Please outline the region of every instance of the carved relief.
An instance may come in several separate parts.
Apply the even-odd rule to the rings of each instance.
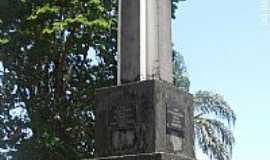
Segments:
[[[133,104],[128,104],[124,105],[112,106],[111,109],[110,115],[109,126],[114,128],[121,129],[127,129],[134,126],[136,122],[136,106]]]
[[[136,105],[132,104],[128,103],[130,104],[113,106],[111,108],[109,123],[109,127],[111,128],[112,140],[111,138],[113,150],[122,152],[134,148],[135,145],[136,135],[135,127],[136,123]]]
[[[117,130],[112,132],[112,143],[113,149],[118,150],[122,150],[132,148],[134,146],[135,138],[135,134],[134,130]]]

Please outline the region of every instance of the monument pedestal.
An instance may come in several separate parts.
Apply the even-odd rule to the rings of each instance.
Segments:
[[[166,153],[146,153],[142,154],[130,155],[119,156],[115,156],[99,158],[95,159],[96,160],[194,160],[194,159],[181,155],[170,154]]]
[[[101,160],[191,160],[195,159],[193,144],[194,137],[193,120],[192,95],[180,90],[172,85],[173,77],[171,39],[171,1],[167,0],[119,0],[119,8],[118,55],[118,82],[119,86],[105,88],[97,90],[96,97],[96,107],[95,156]]]
[[[177,88],[166,82],[155,80],[146,80],[148,81],[135,82],[118,86],[100,89],[96,92],[96,130],[95,134],[96,146],[96,157],[107,157],[105,158],[98,158],[96,159],[137,160],[190,160],[194,159],[193,140],[194,139],[193,120],[192,95],[180,90]]]

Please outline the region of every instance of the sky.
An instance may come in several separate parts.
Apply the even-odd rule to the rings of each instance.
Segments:
[[[259,159],[264,160],[269,159],[270,151],[270,48],[270,0],[225,0],[221,1],[207,0],[200,1],[194,0],[189,0],[181,3],[177,12],[177,19],[173,21],[173,41],[176,49],[181,52],[185,59],[191,82],[191,93],[200,90],[206,90],[216,92],[224,95],[225,100],[230,104],[237,115],[237,122],[234,131],[236,139],[233,156],[233,160],[250,160]]]

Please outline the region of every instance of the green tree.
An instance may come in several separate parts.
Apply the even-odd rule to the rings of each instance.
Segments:
[[[116,16],[116,0],[0,0],[0,62],[2,63],[1,72],[2,79],[0,97],[1,106],[0,121],[0,147],[11,151],[4,156],[11,156],[15,159],[52,160],[90,158],[93,154],[94,136],[94,112],[93,97],[96,88],[115,84],[116,66],[115,56],[116,52],[117,23]],[[11,113],[19,110],[26,113],[23,117]]]
[[[173,50],[172,57],[173,57],[172,62],[173,60],[173,79],[174,85],[181,89],[187,91],[188,93],[190,86],[190,81],[187,74],[187,69],[184,62],[184,58],[180,53],[175,50]]]
[[[185,0],[171,0],[172,5],[171,10],[172,8],[172,18],[175,19],[176,17],[175,13],[178,8],[178,3],[182,1],[187,1]]]
[[[235,140],[234,138],[232,129],[234,125],[236,120],[236,116],[234,112],[228,103],[224,99],[220,94],[209,92],[211,91],[197,91],[194,95],[194,126],[195,130],[196,146],[199,146],[203,153],[207,154],[211,159],[220,160],[230,160],[232,155],[232,151]],[[189,90],[190,82],[188,78],[183,56],[179,52],[173,51],[174,69],[174,84],[178,87],[187,91]]]

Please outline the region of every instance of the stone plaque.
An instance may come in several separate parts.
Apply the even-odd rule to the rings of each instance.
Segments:
[[[136,122],[136,108],[135,101],[134,103],[130,103],[125,105],[112,106],[111,108],[109,124],[111,128],[112,127],[118,129],[127,130],[125,129],[133,128]]]
[[[184,138],[185,118],[184,114],[179,108],[175,107],[168,107],[167,110],[167,134],[169,134],[174,135],[179,137]]]
[[[166,120],[166,130],[168,137],[169,135],[169,140],[171,144],[172,148],[174,152],[181,152],[183,149],[183,141],[185,133],[184,131],[185,125],[185,117],[184,112],[181,111],[179,107],[173,106],[169,106],[167,107]]]
[[[136,107],[135,103],[128,103],[130,104],[113,106],[111,108],[111,112],[109,122],[109,126],[111,127],[112,131],[111,139],[113,149],[116,151],[121,151],[128,150],[134,147],[135,143],[135,138],[136,112]]]

